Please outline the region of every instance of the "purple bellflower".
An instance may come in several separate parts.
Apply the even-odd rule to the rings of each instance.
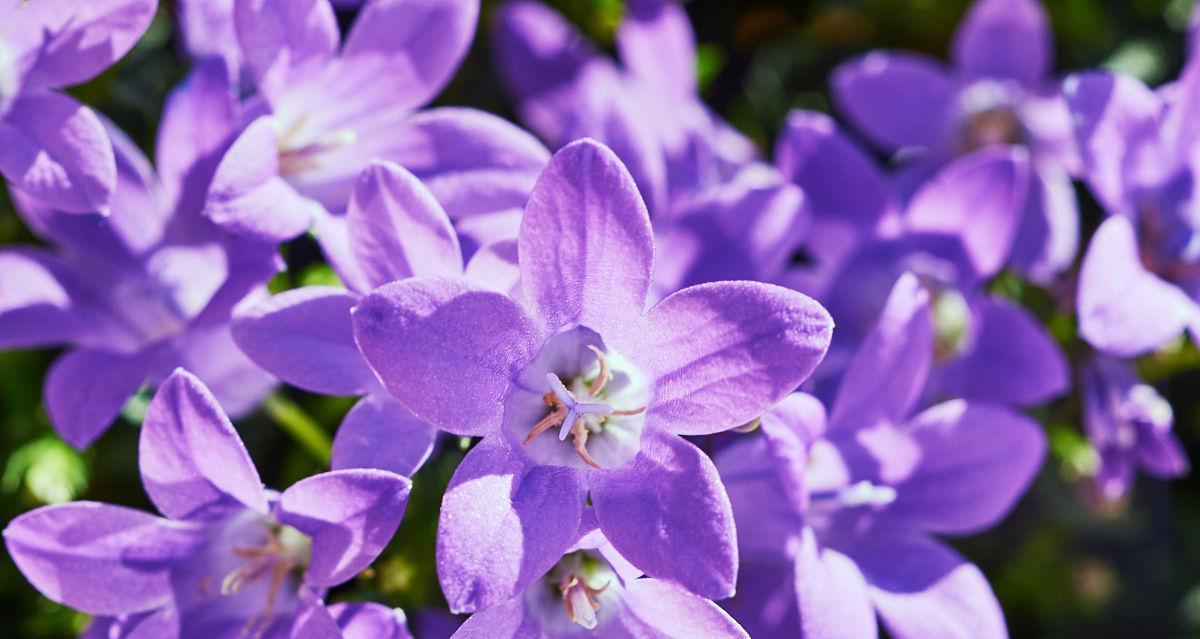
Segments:
[[[919,54],[900,51],[875,51],[841,65],[833,74],[832,89],[835,102],[852,123],[882,149],[889,152],[900,151],[910,161],[901,182],[915,186],[951,158],[986,146],[1019,145],[1029,149],[1033,170],[1026,210],[1010,260],[1033,280],[1046,283],[1072,263],[1078,244],[1078,207],[1070,177],[1080,168],[1066,105],[1056,80],[1051,77],[1053,45],[1049,20],[1038,0],[976,0],[956,33],[952,49],[953,68],[947,69],[941,62]]]
[[[369,565],[391,539],[403,515],[411,482],[407,478],[382,470],[339,470],[308,477],[280,493],[264,489],[253,463],[230,422],[201,381],[181,369],[163,383],[150,406],[140,437],[139,465],[147,494],[165,518],[120,506],[90,502],[77,502],[40,508],[17,518],[3,531],[9,554],[27,579],[51,600],[100,617],[116,617],[117,636],[169,638],[340,638],[339,617],[349,624],[359,615],[377,617],[378,611],[326,608],[322,600],[326,589],[349,580]]]
[[[117,61],[135,44],[150,23],[157,9],[157,0],[0,0],[0,171],[12,187],[45,206],[72,213],[106,212],[117,183],[117,165],[105,126],[96,113],[58,90],[88,81]]]
[[[670,582],[643,577],[642,572],[627,562],[604,537],[589,512],[585,517],[578,539],[549,571],[511,599],[477,612],[453,635],[453,639],[564,639],[574,637],[596,637],[656,639],[689,639],[696,636],[711,639],[748,639],[748,634],[715,603],[689,592]]]
[[[737,552],[728,500],[710,459],[680,436],[715,433],[749,422],[803,382],[823,356],[833,328],[828,313],[811,299],[782,287],[750,282],[720,282],[680,290],[646,311],[654,252],[649,216],[631,176],[612,151],[592,140],[580,140],[558,151],[535,185],[524,214],[518,240],[521,300],[467,279],[417,277],[385,285],[365,297],[353,310],[354,335],[361,351],[388,391],[419,418],[456,435],[483,437],[459,466],[443,499],[438,532],[438,574],[452,612],[478,612],[515,597],[557,564],[577,537],[586,502],[591,501],[600,529],[622,556],[654,578],[671,581],[705,598],[724,598],[733,593]]]
[[[329,287],[305,287],[288,291],[240,311],[233,324],[233,335],[240,348],[256,363],[286,382],[313,392],[337,396],[358,395],[366,396],[350,411],[336,433],[331,460],[335,468],[361,467],[381,468],[409,476],[429,457],[438,431],[410,413],[384,389],[356,347],[350,311],[369,291],[392,281],[418,276],[467,277],[510,290],[517,280],[515,241],[479,250],[465,269],[458,239],[446,213],[427,188],[409,172],[391,163],[375,163],[362,174],[350,201],[345,220],[354,271],[362,277],[344,278],[351,290]]]
[[[230,413],[238,415],[251,411],[277,382],[253,364],[235,347],[228,326],[233,307],[244,299],[265,293],[265,282],[280,268],[273,247],[230,237],[200,215],[206,185],[219,152],[232,131],[234,102],[222,64],[201,65],[170,97],[161,125],[156,174],[139,150],[114,127],[109,128],[117,160],[117,181],[110,214],[62,214],[14,191],[16,207],[31,229],[55,248],[13,247],[0,251],[0,349],[69,345],[69,350],[53,364],[45,381],[44,399],[53,425],[66,441],[79,448],[89,446],[113,421],[128,398],[144,384],[156,384],[177,367],[187,367],[207,382]]]
[[[1088,437],[1098,453],[1098,467],[1095,474],[1100,493],[1108,499],[1117,499],[1124,495],[1131,485],[1135,471],[1139,468],[1151,476],[1162,478],[1174,478],[1186,474],[1190,467],[1180,443],[1172,433],[1174,418],[1171,406],[1152,386],[1139,382],[1131,364],[1099,354],[1084,365],[1082,384],[1085,429]]]
[[[498,117],[471,109],[447,108],[417,111],[441,92],[468,49],[477,22],[478,0],[368,0],[342,42],[330,0],[235,0],[234,15],[242,59],[258,91],[247,107],[260,116],[249,123],[222,159],[208,194],[206,215],[225,228],[274,242],[293,238],[313,226],[329,260],[334,263],[349,259],[342,216],[358,176],[374,159],[397,162],[424,180],[454,219],[518,211],[549,154],[533,137]]]
[[[496,56],[503,81],[525,123],[555,148],[581,137],[593,137],[613,149],[630,170],[647,203],[659,239],[654,294],[661,297],[686,285],[729,279],[769,280],[772,269],[780,269],[790,256],[787,249],[803,235],[806,216],[803,195],[758,157],[754,144],[712,113],[699,97],[695,65],[695,39],[685,9],[673,0],[637,0],[630,2],[616,36],[621,66],[592,47],[563,17],[537,1],[519,0],[505,4],[496,21]]]
[[[780,637],[872,639],[877,636],[876,614],[895,639],[1000,639],[1007,636],[1001,610],[983,574],[933,535],[964,535],[987,529],[1004,516],[1022,495],[1044,460],[1046,443],[1038,424],[1000,405],[952,399],[914,414],[931,364],[934,340],[931,294],[914,275],[899,278],[880,319],[850,364],[828,417],[822,404],[811,395],[793,394],[761,419],[761,435],[734,444],[717,455],[717,464],[733,502],[742,561],[737,595],[725,606],[754,637]]]
[[[1080,334],[1098,350],[1121,358],[1146,354],[1180,335],[1186,329],[1196,336],[1200,323],[1200,226],[1194,215],[1198,174],[1195,162],[1200,116],[1200,58],[1193,57],[1172,91],[1174,98],[1168,101],[1133,78],[1106,72],[1085,72],[1066,79],[1065,88],[1085,164],[1085,178],[1092,192],[1110,214],[1090,240],[1080,271],[1077,298]]]
[[[862,240],[848,252],[818,297],[838,320],[840,326],[826,363],[817,374],[825,382],[836,378],[863,343],[898,276],[912,271],[930,292],[935,335],[933,368],[928,386],[931,398],[951,397],[1024,406],[1044,403],[1068,389],[1069,377],[1065,356],[1041,323],[1028,310],[990,294],[983,285],[1006,263],[1015,243],[1029,177],[1029,167],[1024,150],[1012,147],[996,147],[977,151],[947,164],[913,196],[889,232]],[[824,399],[827,387],[818,391]]]

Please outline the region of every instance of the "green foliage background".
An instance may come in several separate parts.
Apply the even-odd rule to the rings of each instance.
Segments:
[[[1190,478],[1168,484],[1141,478],[1127,502],[1105,505],[1095,499],[1086,480],[1094,455],[1080,435],[1078,400],[1069,398],[1036,412],[1050,436],[1052,456],[1027,498],[1001,527],[957,545],[987,573],[1004,605],[1012,636],[1059,638],[1200,637],[1200,481]],[[700,45],[698,65],[708,103],[769,151],[775,133],[791,108],[830,110],[826,82],[831,67],[850,56],[876,47],[910,48],[943,57],[968,0],[695,0],[688,5]],[[50,430],[41,400],[41,382],[55,351],[0,352],[0,524],[39,505],[72,499],[98,500],[150,509],[136,472],[137,426],[149,394],[131,400],[120,423],[84,454],[71,450]],[[1155,85],[1173,78],[1183,62],[1183,34],[1193,0],[1045,0],[1056,32],[1059,72],[1103,66],[1134,74]],[[402,528],[374,570],[332,593],[335,600],[374,599],[414,612],[444,606],[432,562],[439,497],[468,443],[450,439],[414,480],[413,496]],[[268,486],[280,488],[326,467],[328,439],[353,400],[320,397],[282,387],[259,411],[237,424]],[[110,117],[146,149],[151,148],[165,94],[187,71],[172,24],[172,1],[164,0],[157,20],[135,50],[111,71],[71,92]],[[41,598],[21,577],[6,554],[0,553],[0,619],[6,620],[2,635],[33,638],[72,637],[87,618]],[[1140,362],[1143,372],[1175,406],[1178,433],[1194,459],[1200,459],[1200,354],[1182,342]],[[473,106],[512,117],[492,68],[486,36],[496,2],[485,0],[479,36],[468,58],[440,103]],[[1005,275],[995,282],[995,289],[1040,313],[1069,352],[1079,351],[1069,310],[1056,306],[1049,294]],[[602,46],[611,49],[613,33],[623,11],[622,0],[555,0],[551,1]],[[284,248],[290,270],[272,282],[274,291],[333,279],[312,241],[302,239]],[[0,189],[0,244],[34,242]],[[1081,189],[1085,233],[1096,226],[1101,212]]]

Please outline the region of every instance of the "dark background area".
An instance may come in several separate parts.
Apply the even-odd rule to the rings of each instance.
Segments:
[[[1099,503],[1085,477],[1091,454],[1080,433],[1078,400],[1068,398],[1034,413],[1048,429],[1052,454],[1035,485],[1012,516],[990,533],[955,543],[987,573],[1005,610],[1012,637],[1083,638],[1200,637],[1200,482],[1191,477],[1168,484],[1141,478],[1125,502]],[[704,99],[769,153],[775,132],[793,107],[830,111],[825,83],[833,66],[851,56],[878,47],[914,49],[944,58],[957,23],[969,4],[966,0],[761,0],[755,1],[697,0],[686,4],[697,33]],[[73,499],[97,500],[150,509],[136,472],[137,417],[147,397],[132,401],[123,420],[82,455],[63,444],[49,427],[41,399],[41,382],[55,351],[0,352],[0,523],[45,503]],[[1181,67],[1190,0],[1047,0],[1057,44],[1057,70],[1061,73],[1103,65],[1133,74],[1154,85],[1172,79]],[[332,600],[372,599],[404,608],[412,616],[443,605],[433,566],[434,536],[440,495],[464,448],[462,441],[446,440],[440,453],[415,477],[412,501],[397,537],[372,572],[333,592]],[[186,72],[171,18],[172,2],[164,1],[158,18],[135,50],[119,65],[71,93],[113,119],[144,148],[150,150],[165,94]],[[237,424],[267,485],[280,489],[324,466],[321,458],[303,445],[305,431],[330,434],[353,400],[318,397],[283,387],[258,412]],[[1177,431],[1193,459],[1200,459],[1200,359],[1194,347],[1182,343],[1140,362],[1141,371],[1175,407]],[[87,618],[39,597],[4,555],[0,560],[0,618],[5,619],[4,637],[73,637]],[[513,117],[491,67],[487,27],[498,3],[485,0],[479,34],[467,60],[438,103],[471,106]],[[556,0],[550,1],[607,51],[623,10],[621,0]],[[289,270],[271,284],[277,290],[330,279],[314,243],[303,239],[284,247]],[[1070,352],[1078,349],[1069,318],[1044,292],[1011,281],[997,284],[1041,314]],[[13,212],[0,187],[0,245],[35,241]],[[1086,192],[1080,191],[1085,230],[1094,229],[1101,213]]]

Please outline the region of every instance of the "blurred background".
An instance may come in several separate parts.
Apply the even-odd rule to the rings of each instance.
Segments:
[[[1086,477],[1095,457],[1080,433],[1078,399],[1068,398],[1036,412],[1049,433],[1052,455],[1029,495],[1003,524],[984,536],[954,542],[987,573],[1006,612],[1011,635],[1017,638],[1200,637],[1200,478],[1188,478],[1167,484],[1141,477],[1125,502],[1106,504],[1097,499]],[[968,0],[694,0],[686,5],[697,33],[702,94],[711,106],[770,152],[775,133],[791,108],[831,111],[825,84],[831,68],[848,57],[878,47],[906,48],[943,57]],[[78,498],[150,509],[136,470],[137,427],[150,394],[130,400],[119,423],[86,453],[77,453],[52,433],[41,400],[41,384],[53,351],[0,352],[0,524],[33,507]],[[1156,86],[1175,77],[1182,63],[1186,27],[1194,0],[1046,0],[1057,41],[1058,72],[1101,66],[1121,70]],[[404,608],[419,626],[437,621],[437,614],[422,612],[444,608],[433,565],[435,528],[441,493],[465,449],[465,443],[450,439],[414,480],[413,496],[399,534],[373,570],[332,593],[332,600],[371,599]],[[106,74],[70,92],[111,118],[145,149],[150,150],[165,94],[188,70],[172,21],[173,1],[162,0],[158,18],[133,53]],[[331,431],[353,402],[280,388],[258,412],[237,424],[268,486],[283,487],[326,466]],[[1143,374],[1174,405],[1177,432],[1193,460],[1200,460],[1200,353],[1183,341],[1139,363]],[[42,598],[24,581],[5,553],[0,559],[0,618],[5,620],[4,636],[43,638],[75,636],[88,619]],[[492,69],[488,43],[490,19],[499,3],[485,0],[476,45],[439,104],[467,105],[513,117]],[[550,0],[600,46],[610,49],[623,9],[622,0]],[[284,247],[289,270],[271,282],[275,291],[334,280],[313,242],[301,239]],[[1039,312],[1069,352],[1078,348],[1070,314],[1055,306],[1046,292],[1003,277],[997,288]],[[0,244],[36,242],[13,211],[0,185]],[[1097,225],[1101,213],[1089,195],[1080,188],[1085,236]]]

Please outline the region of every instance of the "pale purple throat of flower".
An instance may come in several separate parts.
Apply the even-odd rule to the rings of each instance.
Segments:
[[[282,123],[276,119],[275,124],[278,142],[279,170],[281,175],[286,176],[293,175],[320,168],[323,158],[354,145],[358,140],[358,132],[350,128],[340,128],[329,131],[320,130],[308,125],[308,118],[304,114]]]
[[[246,511],[230,522],[231,526],[247,525],[266,537],[262,544],[235,544],[224,550],[233,556],[234,567],[225,574],[219,585],[219,594],[226,597],[237,595],[249,586],[259,584],[260,580],[265,580],[265,599],[261,613],[249,620],[239,635],[239,639],[258,639],[270,626],[282,591],[288,584],[288,576],[296,576],[298,580],[311,561],[312,543],[309,537],[295,528],[277,523],[272,519],[252,511]],[[207,594],[212,592],[212,582],[207,576],[201,585],[201,590]]]
[[[959,95],[959,107],[963,115],[957,138],[957,148],[963,154],[982,148],[997,145],[1011,145],[1024,146],[1029,143],[1029,135],[1018,113],[1018,100],[1023,90],[1010,81],[983,80],[974,83]]]
[[[607,397],[605,391],[613,374],[608,362],[608,357],[595,344],[589,344],[585,347],[596,356],[598,371],[589,383],[582,374],[570,381],[573,389],[567,387],[555,372],[547,372],[544,377],[551,390],[542,397],[550,412],[535,424],[522,442],[527,445],[543,432],[559,427],[558,440],[564,442],[568,434],[573,435],[573,446],[579,457],[590,466],[599,469],[604,468],[588,451],[586,447],[589,436],[603,434],[611,419],[637,415],[645,412],[645,406],[628,409],[617,409],[604,401]]]
[[[615,602],[619,597],[620,586],[616,575],[606,561],[598,554],[587,551],[576,551],[565,556],[543,577],[540,587],[529,588],[532,608],[541,612],[546,627],[564,626],[563,617],[570,622],[589,630],[597,628],[602,609]]]

